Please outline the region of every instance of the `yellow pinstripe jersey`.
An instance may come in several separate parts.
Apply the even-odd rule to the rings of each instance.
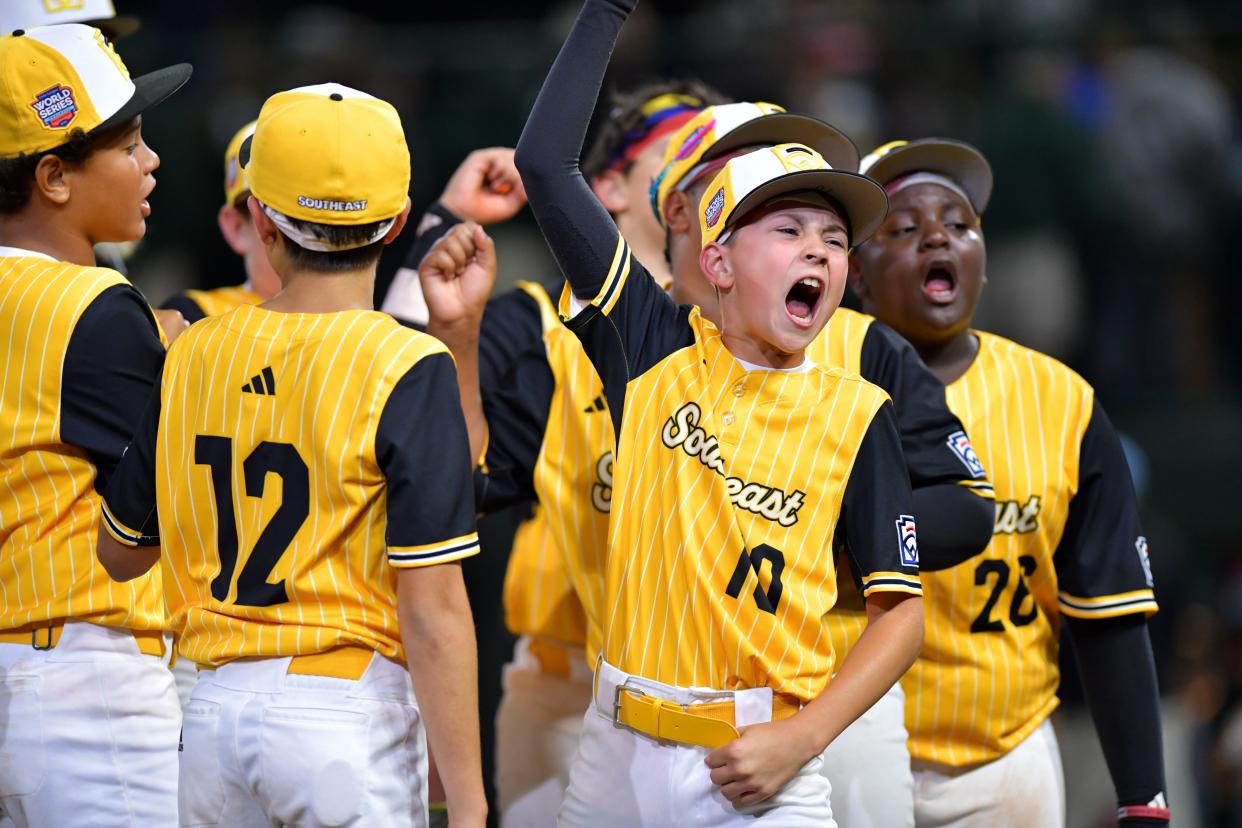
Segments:
[[[979,355],[963,376],[947,387],[948,403],[964,422],[995,487],[997,515],[992,542],[984,554],[949,570],[924,572],[926,639],[922,654],[905,679],[911,757],[960,767],[991,760],[1008,752],[1035,729],[1057,705],[1059,613],[1092,619],[1156,610],[1144,540],[1139,534],[1136,504],[1119,443],[1088,383],[1056,360],[994,335],[978,332]]]
[[[247,285],[237,285],[206,290],[190,289],[181,294],[201,309],[201,315],[205,317],[216,316],[243,305],[257,305],[263,301],[263,297],[249,289]]]
[[[745,366],[726,349],[717,329],[694,309],[675,307],[612,229],[614,250],[605,275],[573,282],[578,293],[592,292],[591,304],[570,322],[600,374],[619,429],[603,601],[604,658],[625,671],[675,685],[735,689],[766,686],[785,697],[805,701],[818,695],[834,670],[834,654],[821,619],[834,605],[837,591],[834,551],[844,547],[859,567],[864,590],[920,593],[909,489],[891,405],[884,391],[843,370],[811,365],[783,372]]]
[[[566,644],[580,647],[586,644],[586,618],[570,577],[566,554],[575,547],[565,547],[565,523],[573,521],[581,507],[579,502],[568,503],[561,499],[545,500],[539,484],[539,467],[546,462],[563,461],[562,449],[556,447],[555,435],[549,434],[536,465],[535,483],[539,504],[532,517],[520,526],[515,535],[505,580],[503,595],[506,625],[513,633],[541,638],[550,638]],[[539,307],[545,345],[549,364],[555,364],[565,342],[582,351],[573,335],[562,326],[551,299],[539,284],[519,281],[518,287],[534,299]],[[596,419],[608,420],[605,412]],[[606,512],[602,522],[606,528]]]
[[[362,645],[394,659],[404,658],[395,607],[396,568],[444,563],[477,553],[469,454],[451,359],[437,339],[405,329],[386,314],[369,311],[287,315],[256,307],[243,307],[194,325],[173,344],[164,367],[156,438],[147,422],[108,490],[105,507],[108,529],[123,542],[141,542],[134,520],[157,499],[167,602],[182,654],[201,664],[215,665],[240,657],[268,657],[323,652],[342,645]]]
[[[95,541],[101,501],[95,489],[99,462],[116,461],[129,438],[128,431],[100,433],[111,420],[119,419],[122,429],[132,426],[125,407],[139,413],[155,382],[162,352],[151,313],[138,293],[115,271],[55,261],[42,255],[7,248],[0,252],[0,365],[0,559],[0,630],[73,617],[105,625],[155,631],[165,626],[157,572],[121,585],[112,581],[95,559]],[[115,366],[119,371],[146,376],[134,387],[117,387],[112,376],[70,365],[73,348],[85,348],[82,358],[101,353],[100,344],[134,337],[144,343],[147,367],[132,364]],[[97,316],[94,325],[82,320],[119,303],[137,328],[123,331],[114,324],[118,317]],[[87,397],[93,386],[106,396],[101,400]],[[89,324],[94,330],[89,341],[78,340]],[[96,409],[75,417],[74,406]],[[106,399],[120,389],[119,399]]]

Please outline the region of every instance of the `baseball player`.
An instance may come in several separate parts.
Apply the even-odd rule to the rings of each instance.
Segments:
[[[539,500],[534,516],[517,530],[504,584],[505,624],[521,637],[504,675],[505,692],[497,718],[497,788],[504,826],[542,826],[554,823],[590,694],[591,662],[599,644],[588,645],[585,615],[573,581],[581,580],[582,558],[601,559],[606,537],[613,436],[598,377],[574,335],[561,325],[553,302],[544,287],[530,281],[482,306],[494,283],[495,256],[489,239],[451,214],[444,221],[447,231],[420,265],[433,330],[465,364],[480,358],[483,386],[491,394],[510,392],[488,408],[485,490],[477,505],[486,513],[511,503]],[[646,191],[670,134],[719,93],[693,81],[678,80],[650,85],[617,95],[585,163],[595,194],[621,227],[659,258],[662,232],[646,206]],[[532,307],[541,338],[516,361],[521,364],[506,376],[495,376],[494,341],[515,344],[524,338],[529,316],[500,310]],[[472,394],[482,442],[483,417],[478,388],[462,389],[469,422]],[[480,271],[489,266],[477,281],[464,268]],[[491,381],[483,368],[493,366]],[[510,362],[520,354],[507,351]]]
[[[985,248],[979,220],[990,195],[992,179],[987,161],[972,146],[942,139],[889,143],[864,160],[863,170],[885,186],[892,202],[888,220],[857,255],[851,279],[865,306],[908,338],[947,387],[948,403],[967,426],[995,487],[996,515],[993,539],[983,556],[956,567],[925,574],[926,642],[921,656],[905,680],[918,826],[1063,826],[1064,788],[1058,748],[1048,717],[1057,704],[1059,626],[1064,618],[1073,636],[1087,694],[1117,793],[1122,825],[1167,824],[1157,686],[1145,619],[1157,609],[1131,481],[1118,437],[1088,382],[1054,359],[969,325],[985,281]]]
[[[220,232],[233,251],[242,257],[246,276],[244,284],[207,290],[188,290],[165,301],[160,308],[180,311],[185,320],[190,324],[208,316],[218,315],[241,305],[256,305],[275,295],[280,289],[280,281],[267,258],[262,244],[257,235],[247,207],[249,189],[238,162],[238,153],[243,142],[253,134],[255,125],[253,121],[240,128],[227,145],[224,158],[224,181],[225,201],[216,215]]]
[[[689,810],[705,826],[764,820],[775,825],[831,825],[827,781],[816,772],[823,747],[890,687],[917,653],[922,634],[916,544],[908,484],[891,406],[884,392],[854,376],[807,363],[804,351],[840,300],[848,247],[881,222],[887,206],[874,182],[830,167],[816,151],[798,143],[760,149],[729,161],[699,206],[705,234],[700,264],[718,286],[728,320],[722,332],[692,308],[676,307],[632,254],[577,169],[577,155],[615,37],[634,4],[592,0],[585,5],[533,108],[515,155],[535,215],[578,299],[572,326],[599,372],[617,436],[605,593],[609,606],[595,692],[560,817],[563,825],[673,824]],[[864,585],[872,621],[831,684],[832,653],[818,621],[835,600],[834,546],[849,553]]]
[[[458,561],[477,552],[468,448],[451,358],[440,343],[370,309],[375,268],[382,246],[399,234],[408,214],[409,154],[396,110],[382,100],[334,83],[281,92],[268,100],[239,156],[250,186],[251,219],[282,281],[282,292],[261,306],[244,306],[196,324],[169,350],[160,388],[106,493],[99,556],[113,577],[124,580],[146,570],[160,557],[144,519],[158,513],[169,611],[184,654],[203,670],[185,712],[181,779],[181,824],[424,825],[427,819],[425,724],[456,824],[483,826],[486,811],[479,760],[474,640]]]
[[[163,663],[165,621],[158,573],[122,586],[113,584],[95,562],[95,529],[100,509],[99,492],[109,480],[157,380],[164,351],[159,328],[143,296],[120,273],[95,266],[93,241],[133,241],[143,236],[159,158],[141,138],[143,115],[187,81],[191,68],[183,63],[134,78],[99,30],[78,23],[13,31],[0,38],[0,75],[6,91],[0,112],[0,327],[2,374],[0,410],[4,422],[0,523],[0,805],[17,826],[119,826],[172,824],[176,818],[176,747],[181,718],[171,676]]]
[[[949,567],[982,551],[992,536],[993,510],[991,487],[959,419],[946,406],[943,387],[900,336],[870,316],[839,307],[807,352],[817,363],[844,368],[883,388],[893,399],[914,496],[923,571]],[[666,153],[666,163],[652,190],[653,205],[666,227],[668,257],[673,263],[673,298],[699,305],[704,316],[719,325],[724,322],[714,289],[697,264],[701,238],[694,205],[701,199],[711,178],[729,158],[754,146],[798,139],[819,148],[834,166],[856,170],[859,156],[851,141],[808,118],[787,113],[770,104],[741,103],[707,108],[674,136]],[[913,825],[913,783],[906,744],[903,691],[899,684],[831,744],[825,754],[823,770],[833,784],[833,812],[845,825],[894,827]],[[837,659],[843,658],[865,627],[866,611],[851,577],[841,578],[842,595],[825,620]]]

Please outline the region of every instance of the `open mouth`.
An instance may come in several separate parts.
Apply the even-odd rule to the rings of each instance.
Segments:
[[[956,268],[952,262],[945,260],[937,260],[930,263],[924,276],[922,287],[924,295],[932,302],[938,304],[950,304],[956,296],[957,286]]]
[[[788,315],[798,325],[802,327],[809,327],[813,320],[825,286],[819,279],[812,277],[804,277],[794,284],[787,294],[786,299],[786,307]]]

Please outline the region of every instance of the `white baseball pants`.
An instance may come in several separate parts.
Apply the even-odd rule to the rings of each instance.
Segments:
[[[833,813],[842,826],[850,828],[912,828],[914,824],[914,783],[907,743],[908,736],[904,722],[905,693],[898,682],[866,712],[837,737],[824,752],[822,773],[830,780]]]

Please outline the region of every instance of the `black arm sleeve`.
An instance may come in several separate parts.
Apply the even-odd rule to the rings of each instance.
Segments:
[[[164,302],[159,308],[180,311],[187,322],[191,324],[206,318],[206,314],[198,304],[184,294],[177,294]]]
[[[483,403],[488,429],[488,441],[483,467],[475,471],[476,509],[482,513],[490,513],[515,503],[535,500],[533,474],[542,446],[555,385],[555,381],[543,344],[539,342],[521,355],[505,378],[483,394]]]
[[[117,285],[107,289],[94,300],[79,319],[70,338],[64,361],[61,395],[61,437],[64,442],[84,450],[97,468],[96,491],[104,492],[108,479],[133,435],[133,429],[152,395],[158,393],[158,383],[165,353],[152,314],[140,293],[130,285]]]
[[[592,305],[579,313],[569,325],[581,340],[604,384],[605,394],[618,429],[623,407],[625,384],[677,349],[693,342],[693,333],[685,321],[689,309],[677,307],[633,257],[609,215],[595,197],[579,168],[579,155],[613,46],[623,23],[636,4],[635,0],[587,0],[549,74],[533,107],[517,147],[515,158],[536,220],[575,296]]]
[[[886,402],[876,414],[865,434],[844,492],[836,537],[844,540],[844,547],[850,558],[851,567],[864,597],[874,591],[900,591],[921,594],[919,575],[919,555],[914,523],[911,492],[903,458],[892,404]]]
[[[461,557],[462,545],[477,547],[474,502],[471,478],[471,460],[465,421],[460,406],[455,370],[450,355],[441,351],[421,359],[397,382],[385,403],[376,432],[375,452],[387,482],[387,541],[390,562],[397,565],[421,565]]]
[[[479,347],[479,382],[484,392],[496,386],[508,373],[518,358],[538,342],[542,348],[543,326],[539,306],[536,300],[522,289],[515,288],[492,298],[485,308],[481,324]]]
[[[985,550],[991,539],[994,521],[994,504],[991,487],[960,420],[948,408],[943,385],[926,367],[911,345],[893,330],[879,321],[871,323],[862,345],[860,366],[862,376],[887,391],[893,400],[905,460],[914,494],[915,514],[918,520],[921,567],[929,572],[952,567]]]
[[[464,221],[437,201],[430,206],[423,215],[417,227],[415,238],[408,251],[404,261],[404,267],[417,271],[422,260],[434,245],[451,229]]]
[[[1160,708],[1155,666],[1145,619],[1138,614],[1099,620],[1069,619],[1069,626],[1086,696],[1120,805],[1145,805],[1165,790]]]
[[[1065,528],[1054,556],[1061,612],[1067,616],[1082,618],[1101,618],[1133,613],[1149,614],[1156,611],[1146,540],[1142,535],[1131,475],[1118,436],[1099,402],[1095,399],[1090,421],[1080,444],[1078,490],[1070,504]]]
[[[145,408],[136,424],[132,440],[116,465],[103,494],[104,503],[103,518],[113,535],[134,546],[159,546],[156,476],[156,448],[161,407],[160,380],[158,375]]]

